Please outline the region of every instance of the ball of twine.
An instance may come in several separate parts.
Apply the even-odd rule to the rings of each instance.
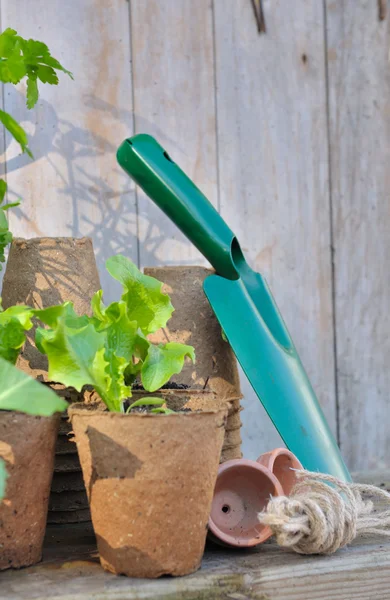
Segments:
[[[296,472],[297,482],[289,497],[271,497],[266,509],[259,514],[259,522],[269,526],[276,538],[278,545],[289,548],[300,554],[331,554],[349,543],[360,534],[373,534],[390,537],[390,493],[372,485],[345,483],[329,475],[301,470]],[[378,507],[377,500],[386,507]]]

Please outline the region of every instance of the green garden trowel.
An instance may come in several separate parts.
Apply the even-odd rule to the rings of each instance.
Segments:
[[[118,163],[144,191],[173,221],[209,261],[217,273],[205,278],[204,291],[238,360],[255,391],[286,445],[297,457],[306,469],[330,474],[347,482],[351,479],[289,334],[265,280],[247,265],[236,237],[202,193],[173,161],[155,139],[145,134],[140,134],[124,141],[117,152]]]

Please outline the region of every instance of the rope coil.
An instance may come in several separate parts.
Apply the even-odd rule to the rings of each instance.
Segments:
[[[345,483],[332,476],[303,470],[296,471],[297,481],[289,497],[284,496],[271,498],[265,510],[258,515],[260,523],[269,526],[276,538],[278,545],[289,548],[300,554],[332,554],[362,534],[373,534],[390,537],[390,493],[373,485]],[[385,503],[385,509],[381,508],[374,502],[374,498]]]

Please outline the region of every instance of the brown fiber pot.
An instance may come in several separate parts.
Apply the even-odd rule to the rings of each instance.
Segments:
[[[108,571],[129,576],[154,578],[167,574],[177,576],[194,572],[199,568],[204,550],[208,521],[224,435],[226,411],[191,413],[179,413],[167,415],[105,413],[94,411],[91,407],[79,405],[69,409],[90,504],[92,519],[102,566]]]
[[[101,288],[91,238],[36,238],[32,239],[14,238],[11,244],[4,277],[1,296],[4,310],[16,304],[26,304],[35,308],[45,308],[67,301],[72,301],[77,314],[91,314],[90,301],[93,294]],[[27,333],[27,341],[18,359],[17,367],[33,377],[47,379],[47,357],[38,351],[34,342],[35,328]]]
[[[5,499],[0,504],[0,570],[31,565],[41,560],[43,540],[45,532],[50,488],[54,464],[54,451],[58,427],[58,416],[46,417],[37,417],[11,411],[0,411],[0,457],[5,461],[8,474]]]

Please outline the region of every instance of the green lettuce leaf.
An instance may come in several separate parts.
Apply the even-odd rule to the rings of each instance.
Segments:
[[[162,293],[162,283],[154,278],[142,274],[130,260],[120,254],[107,260],[106,267],[111,276],[117,280],[123,285],[124,291],[122,299],[126,304],[130,319],[137,322],[140,329],[145,335],[152,333],[165,326],[167,322],[170,318],[174,309],[168,295]]]
[[[15,364],[21,349],[25,342],[25,331],[30,330],[33,325],[31,319],[34,311],[27,306],[12,306],[8,309],[0,312],[0,357],[7,360],[13,364]]]
[[[67,403],[53,392],[50,388],[36,381],[15,367],[7,361],[0,357],[0,379],[1,383],[0,398],[0,410],[13,410],[33,415],[45,416],[49,416],[56,412],[61,412],[66,409]]]
[[[0,503],[3,498],[4,498],[5,494],[6,480],[7,480],[8,474],[5,466],[5,462],[1,459],[0,460]]]
[[[122,411],[122,401],[131,395],[131,389],[124,384],[124,372],[129,361],[115,352],[118,347],[122,353],[127,353],[126,331],[109,331],[117,326],[116,322],[101,332],[95,328],[94,319],[86,316],[78,317],[74,311],[73,303],[66,303],[61,306],[35,312],[36,316],[43,322],[51,327],[50,329],[39,328],[36,333],[36,343],[39,350],[48,356],[50,379],[60,382],[67,386],[71,386],[80,391],[84,385],[92,385],[111,411]],[[116,349],[109,348],[109,333],[113,336],[112,343]],[[133,334],[134,328],[131,322],[129,336]],[[120,345],[117,343],[120,337]]]
[[[141,376],[143,387],[148,391],[152,392],[157,390],[170,380],[173,374],[181,373],[184,363],[185,357],[189,357],[195,363],[195,355],[193,347],[175,342],[170,342],[164,345],[150,345],[148,354],[141,370]]]

